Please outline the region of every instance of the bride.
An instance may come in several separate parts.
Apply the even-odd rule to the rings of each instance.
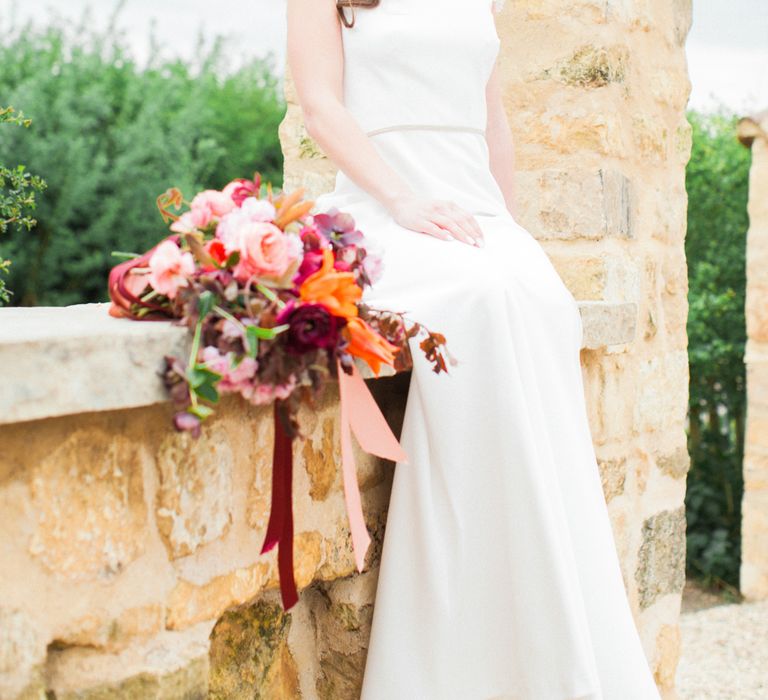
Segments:
[[[395,465],[361,697],[367,700],[660,700],[626,596],[587,418],[580,361],[582,326],[578,306],[536,238],[516,221],[514,146],[502,101],[497,61],[500,39],[495,28],[492,0],[288,0],[288,62],[308,133],[338,168],[334,190],[317,197],[315,209],[348,211],[383,259],[383,274],[362,299],[371,306],[401,311],[446,336],[449,351],[459,362],[438,376],[420,352],[415,352],[400,442],[410,460]]]

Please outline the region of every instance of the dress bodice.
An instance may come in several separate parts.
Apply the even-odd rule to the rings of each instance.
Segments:
[[[355,26],[341,28],[344,54],[344,102],[366,133],[407,125],[433,125],[466,127],[484,132],[486,127],[485,88],[500,46],[490,0],[382,0],[376,8],[355,7]],[[351,14],[348,7],[345,11],[349,19]]]

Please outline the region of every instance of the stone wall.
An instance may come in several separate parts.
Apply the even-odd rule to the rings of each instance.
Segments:
[[[123,410],[97,410],[64,415],[55,400],[37,406],[49,416],[20,422],[11,413],[35,387],[34,376],[7,381],[11,403],[0,415],[0,560],[0,699],[64,700],[234,698],[344,697],[332,690],[348,682],[349,671],[334,662],[340,644],[345,658],[362,647],[354,626],[363,626],[369,610],[369,573],[356,576],[354,591],[347,584],[355,568],[341,485],[337,387],[329,385],[315,411],[303,407],[299,417],[306,439],[294,449],[295,572],[302,600],[284,615],[277,590],[276,550],[260,556],[268,516],[271,485],[272,420],[270,407],[253,407],[238,397],[228,397],[199,440],[172,430],[172,407],[165,402]],[[372,539],[366,567],[379,558],[393,465],[355,448],[363,506]],[[409,374],[368,382],[390,425],[399,433]],[[93,330],[112,351],[116,371],[123,357],[108,329],[118,326],[149,334],[145,346],[157,346],[150,336],[166,324],[139,324],[107,318],[103,304],[88,310]],[[9,346],[17,354],[22,340],[30,357],[46,354],[61,358],[67,353],[50,338],[14,340],[10,322],[20,314],[0,309],[0,358]],[[101,380],[151,386],[153,367],[138,366],[132,378],[106,371]],[[59,367],[59,380],[69,373],[86,385],[74,362]],[[128,353],[139,359],[144,351],[138,336]],[[81,346],[88,347],[89,338],[80,322]],[[62,309],[49,311],[47,318],[70,315]],[[162,351],[151,364],[162,363]]]
[[[362,574],[355,571],[339,468],[338,391],[330,385],[316,410],[303,409],[299,417],[307,441],[294,445],[295,570],[301,600],[286,615],[279,604],[274,552],[259,555],[269,517],[272,414],[230,396],[197,442],[171,429],[172,411],[158,374],[164,355],[189,353],[187,330],[168,323],[138,323],[108,317],[105,303],[62,308],[0,309],[0,366],[12,368],[0,385],[0,698],[4,700],[67,700],[238,698],[354,700],[363,671],[393,466],[355,448],[364,512],[373,539]],[[582,303],[585,348],[626,342],[635,330],[626,305],[603,307]],[[395,433],[400,431],[410,373],[372,380],[363,362],[358,365]]]
[[[680,648],[678,621],[685,566],[685,520],[684,497],[689,460],[685,430],[688,383],[687,338],[687,270],[684,252],[687,200],[684,171],[692,148],[685,110],[690,89],[684,47],[691,20],[691,0],[508,0],[496,23],[502,43],[500,59],[506,109],[516,141],[520,223],[539,239],[574,296],[604,314],[606,326],[620,327],[619,308],[630,309],[636,332],[623,341],[581,350],[592,432],[629,596],[659,688],[671,698]],[[333,187],[334,168],[303,128],[299,106],[288,75],[286,94],[290,105],[280,131],[286,158],[286,187],[304,186],[312,197]]]
[[[740,575],[740,591],[749,600],[768,599],[768,111],[759,115],[741,120],[739,126],[739,137],[752,151],[752,163],[749,187],[749,208],[750,226],[747,238],[747,278],[746,301],[747,339],[745,357],[747,376],[747,407],[744,464],[744,491],[742,503],[742,557]]]

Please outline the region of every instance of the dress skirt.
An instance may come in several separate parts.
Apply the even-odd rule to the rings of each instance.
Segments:
[[[580,359],[583,328],[578,306],[539,242],[509,214],[489,169],[485,137],[472,132],[388,131],[372,137],[382,156],[422,194],[454,201],[475,215],[484,233],[485,247],[443,240],[399,226],[376,201],[339,171],[335,190],[316,199],[319,212],[334,206],[349,213],[383,259],[383,275],[362,297],[372,307],[397,311],[444,335],[457,364],[437,375],[412,338],[413,367],[400,442],[410,459],[395,466],[361,698],[371,700],[660,700],[627,599],[588,422]]]

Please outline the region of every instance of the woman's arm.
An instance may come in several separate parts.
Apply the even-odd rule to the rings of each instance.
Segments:
[[[496,62],[486,87],[487,113],[486,139],[488,143],[490,158],[490,168],[502,191],[506,205],[513,217],[517,217],[517,209],[515,177],[515,148],[512,134],[503,104],[498,62]]]
[[[410,192],[408,185],[380,156],[357,122],[344,106],[342,93],[343,57],[339,22],[334,0],[288,0],[288,30],[287,59],[302,111],[306,129],[327,156],[357,184],[387,207],[396,199]]]
[[[423,198],[382,158],[356,120],[343,103],[343,47],[341,33],[343,29],[337,13],[335,0],[288,0],[287,60],[302,112],[306,129],[327,156],[359,186],[384,205],[399,224],[447,240],[458,239],[472,244],[483,236],[474,218],[450,202]]]

